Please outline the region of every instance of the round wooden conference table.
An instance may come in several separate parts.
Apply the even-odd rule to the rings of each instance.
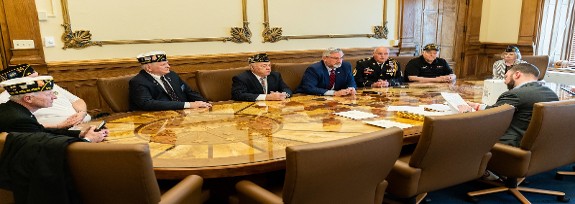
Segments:
[[[208,178],[228,177],[255,174],[285,169],[285,148],[288,146],[329,141],[351,137],[384,129],[364,123],[364,121],[385,119],[415,125],[404,129],[404,144],[416,143],[421,131],[422,121],[397,117],[394,111],[387,111],[387,106],[415,106],[423,104],[439,104],[444,102],[440,92],[457,92],[466,100],[481,101],[483,81],[459,81],[455,84],[411,84],[407,87],[399,88],[382,88],[359,90],[355,97],[337,97],[306,95],[296,95],[284,101],[246,102],[226,102],[216,103],[209,109],[148,112],[133,112],[114,115],[106,118],[110,133],[105,143],[145,143],[149,144],[156,176],[160,179],[181,179],[188,175],[193,174]],[[377,119],[355,120],[335,115],[332,113],[353,110],[368,112],[377,115]]]

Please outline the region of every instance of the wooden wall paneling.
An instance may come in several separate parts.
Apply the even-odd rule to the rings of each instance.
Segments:
[[[529,55],[533,55],[533,48],[535,41],[536,43],[536,38],[538,34],[538,27],[541,16],[541,11],[543,4],[543,0],[523,0],[522,3],[521,16],[519,32],[518,39],[518,45],[530,46],[530,48],[521,50],[522,54]]]
[[[463,78],[472,77],[478,76],[479,73],[484,71],[480,71],[480,67],[485,67],[485,63],[481,57],[483,56],[481,44],[479,41],[480,28],[481,20],[482,8],[483,0],[469,0],[465,2],[467,8],[465,12],[467,13],[464,22],[465,22],[464,29],[465,40],[463,48],[463,62],[459,69],[461,70],[459,77]]]
[[[419,7],[421,4],[421,0],[399,0],[399,8],[400,12],[399,16],[399,37],[400,41],[398,45],[399,47],[399,55],[407,55],[412,56],[416,53],[415,34],[415,29],[416,25],[415,21],[420,11]]]
[[[140,71],[140,64],[134,59],[115,59],[111,60],[93,60],[48,63],[48,74],[52,75],[55,79],[56,83],[70,91],[72,93],[86,100],[89,110],[98,109],[102,111],[110,111],[109,107],[101,97],[97,89],[96,82],[97,78],[105,78],[133,74]],[[223,69],[247,66],[247,58],[257,53],[237,53],[235,54],[221,54],[194,56],[168,56],[170,63],[171,69],[179,74],[181,78],[187,82],[196,91],[196,71],[208,69]],[[281,51],[267,52],[272,63],[289,62],[310,62],[310,64],[321,59],[322,50],[305,50],[303,51]],[[374,48],[352,48],[343,50],[346,58],[371,56]],[[391,48],[391,55],[397,55],[399,52],[399,48]],[[98,99],[94,98],[99,95]]]
[[[458,5],[456,14],[455,19],[456,17],[455,30],[454,29],[455,37],[455,43],[453,46],[454,59],[456,59],[457,63],[453,68],[454,72],[458,77],[465,78],[464,71],[463,69],[465,64],[464,62],[465,58],[466,32],[467,34],[466,27],[466,23],[468,19],[468,12],[469,14],[468,8],[467,1],[455,1]]]
[[[421,30],[421,34],[420,39],[418,39],[420,45],[420,49],[427,44],[431,43],[440,44],[440,42],[438,42],[440,34],[440,29],[439,0],[423,0],[424,5],[422,15],[422,23],[419,25]],[[440,55],[444,54],[440,51]]]
[[[2,9],[3,15],[0,15],[2,28],[3,48],[4,52],[2,57],[10,64],[16,64],[25,63],[32,64],[37,71],[41,73],[46,73],[46,68],[38,19],[37,12],[34,0],[20,0],[16,1],[12,0],[2,0]],[[33,40],[34,42],[35,48],[27,49],[14,49],[12,41],[15,40]]]

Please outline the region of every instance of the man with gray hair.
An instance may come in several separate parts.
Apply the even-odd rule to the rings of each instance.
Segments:
[[[38,122],[32,113],[42,108],[51,107],[56,96],[53,91],[54,85],[52,76],[39,76],[33,78],[27,77],[11,79],[3,82],[0,84],[10,95],[9,101],[0,105],[0,128],[0,132],[43,132],[80,138],[90,142],[101,142],[108,134],[108,130],[104,129],[97,131],[93,125],[83,130],[73,130],[50,128],[46,128]]]
[[[199,93],[195,92],[174,72],[170,70],[170,66],[167,59],[166,53],[162,51],[154,51],[138,55],[137,59],[141,65],[142,70],[133,78],[132,78],[129,83],[130,109],[134,111],[139,110],[149,111],[172,110],[178,110],[186,108],[207,108],[211,106]]]
[[[342,50],[338,48],[329,48],[323,52],[322,60],[309,66],[306,70],[297,91],[299,93],[318,95],[330,95],[337,96],[356,95],[356,85],[352,71],[351,64],[348,62],[343,62],[343,57],[344,55]]]

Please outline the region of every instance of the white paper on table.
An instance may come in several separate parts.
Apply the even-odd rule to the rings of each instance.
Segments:
[[[377,120],[375,121],[366,121],[365,123],[376,126],[386,128],[394,127],[398,127],[402,129],[408,128],[414,126],[409,124],[397,122],[389,120]]]
[[[355,120],[360,120],[372,118],[379,117],[376,115],[371,113],[360,111],[354,110],[349,111],[336,113],[333,114],[340,116],[348,118]]]
[[[442,97],[444,98],[454,112],[458,112],[459,108],[457,107],[460,105],[469,106],[461,96],[457,93],[455,93],[441,92]],[[474,110],[473,108],[472,110]]]

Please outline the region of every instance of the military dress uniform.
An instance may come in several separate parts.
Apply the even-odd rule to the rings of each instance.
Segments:
[[[358,61],[354,70],[354,76],[356,83],[358,87],[369,87],[380,79],[385,80],[389,83],[390,86],[394,86],[399,85],[403,82],[403,78],[400,66],[398,62],[394,59],[390,58],[382,64],[378,64],[376,60],[372,56]]]

